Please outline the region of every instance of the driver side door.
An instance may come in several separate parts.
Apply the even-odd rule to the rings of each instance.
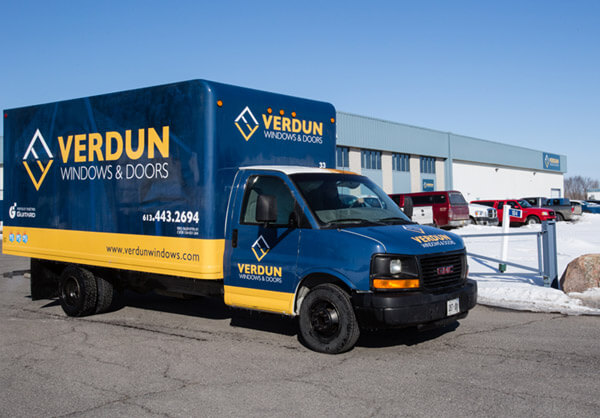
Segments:
[[[232,238],[225,254],[225,302],[229,305],[288,314],[293,313],[294,297],[297,281],[297,258],[301,229],[297,226],[301,217],[297,203],[284,179],[272,174],[267,175],[250,175],[245,182],[243,197],[239,203],[233,219],[231,232]],[[258,197],[265,194],[275,198],[276,203],[277,221],[265,225],[257,220]]]

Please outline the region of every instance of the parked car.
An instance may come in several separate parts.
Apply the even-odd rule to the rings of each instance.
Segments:
[[[491,207],[474,203],[469,203],[469,215],[471,223],[475,224],[484,225],[491,225],[495,226],[499,224],[498,216],[496,209]]]
[[[521,200],[526,200],[531,206],[535,207],[548,208],[554,210],[556,214],[557,221],[569,221],[573,219],[573,212],[574,210],[569,199],[565,198],[555,198],[533,197],[526,197]]]
[[[401,194],[391,194],[390,196],[401,208],[403,199],[409,196],[412,200],[413,206],[415,210],[421,207],[432,207],[434,225],[438,227],[443,228],[449,228],[463,226],[469,222],[469,213],[468,204],[460,191],[435,191],[433,192],[407,193]]]
[[[526,200],[506,199],[500,200],[480,200],[470,202],[494,208],[497,210],[498,219],[500,224],[502,223],[503,215],[503,208],[506,206],[521,210],[521,217],[511,217],[510,223],[519,225],[528,224],[535,224],[540,223],[543,221],[556,219],[556,215],[553,210],[546,208],[538,208],[532,207]]]
[[[431,206],[420,206],[415,208],[411,197],[402,195],[395,198],[393,200],[400,208],[404,213],[407,216],[414,222],[418,223],[422,225],[434,225],[433,210]]]
[[[572,200],[571,201],[572,203],[579,204],[581,207],[582,212],[589,213],[600,213],[600,204],[588,201]]]
[[[581,201],[577,201],[571,200],[571,205],[573,209],[573,214],[576,215],[581,215],[583,211]]]

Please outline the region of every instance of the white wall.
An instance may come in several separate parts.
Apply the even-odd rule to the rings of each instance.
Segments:
[[[518,198],[529,196],[551,196],[551,189],[560,189],[564,197],[563,174],[512,168],[498,166],[477,164],[469,162],[454,161],[453,163],[453,188],[462,192],[466,200]]]
[[[409,161],[410,174],[411,182],[411,188],[410,192],[422,192],[422,187],[420,169],[420,157],[415,155],[411,155]]]
[[[385,192],[389,194],[393,193],[393,164],[392,153],[382,152],[382,183],[382,187]]]
[[[361,174],[361,149],[351,148],[349,150],[349,170],[359,174]]]
[[[435,163],[436,177],[436,190],[447,190],[445,179],[445,161],[442,159],[436,159]]]

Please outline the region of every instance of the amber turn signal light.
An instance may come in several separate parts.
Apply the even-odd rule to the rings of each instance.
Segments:
[[[419,279],[373,279],[373,287],[379,289],[402,289],[419,288]]]

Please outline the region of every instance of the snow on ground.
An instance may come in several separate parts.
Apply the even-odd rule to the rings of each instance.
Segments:
[[[542,312],[558,312],[563,314],[576,315],[583,314],[600,315],[600,288],[591,289],[583,293],[571,293],[567,295],[561,290],[545,287],[541,276],[518,267],[508,266],[505,273],[498,272],[498,262],[487,261],[469,256],[469,277],[478,281],[478,303],[512,309]],[[557,234],[558,277],[561,277],[569,262],[584,254],[600,253],[600,215],[585,213],[575,222],[560,222],[556,224]],[[537,238],[533,236],[517,236],[509,238],[508,261],[538,269],[537,246]],[[464,237],[468,252],[500,259],[502,244],[502,237]],[[471,225],[452,231],[460,235],[502,233],[502,227]],[[541,231],[541,225],[510,228],[510,233]]]

